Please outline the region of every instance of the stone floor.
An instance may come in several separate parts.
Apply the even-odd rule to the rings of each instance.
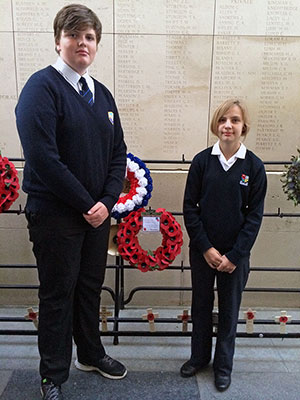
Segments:
[[[95,373],[85,373],[76,370],[72,364],[69,380],[62,386],[66,400],[120,400],[150,399],[161,400],[192,400],[196,399],[207,400],[215,399],[232,400],[300,400],[300,339],[237,338],[232,383],[229,389],[222,393],[217,392],[214,386],[212,366],[210,365],[195,377],[188,379],[181,378],[179,374],[180,365],[190,357],[190,337],[119,337],[119,345],[113,345],[112,337],[102,337],[106,350],[109,355],[120,360],[127,366],[128,374],[123,381],[112,381],[104,378]],[[36,336],[10,336],[0,335],[0,400],[34,400],[40,398],[38,369],[39,359]],[[34,329],[31,322],[23,323],[1,322],[0,329]],[[24,316],[27,309],[6,308],[0,310],[0,316]],[[148,322],[136,324],[123,323],[119,330],[148,330]],[[139,318],[146,311],[141,309],[126,309],[121,312],[121,316]],[[183,310],[175,309],[159,309],[159,318],[168,318],[176,316]],[[254,331],[265,332],[279,332],[279,325],[256,325]],[[257,311],[257,319],[273,319],[279,310]],[[181,324],[156,324],[156,330],[166,330],[181,331]],[[295,321],[300,319],[300,310],[288,310]],[[287,325],[287,332],[299,332],[300,325]],[[239,325],[239,331],[245,331],[245,325]],[[111,323],[108,329],[112,329]]]

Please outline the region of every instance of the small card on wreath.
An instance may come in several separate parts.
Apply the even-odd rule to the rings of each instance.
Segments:
[[[145,232],[160,232],[160,217],[156,216],[143,216],[143,224],[142,231]]]

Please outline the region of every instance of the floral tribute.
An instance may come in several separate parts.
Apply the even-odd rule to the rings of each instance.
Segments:
[[[18,191],[20,187],[16,169],[13,163],[9,161],[7,157],[2,157],[0,152],[0,214],[4,211],[9,209],[12,204],[19,196]]]
[[[129,153],[127,155],[127,164],[126,173],[123,190],[117,202],[112,210],[112,217],[118,220],[127,216],[129,213],[147,205],[150,198],[153,187],[149,169],[146,166],[143,161]]]
[[[130,265],[138,268],[143,272],[158,270],[163,270],[169,266],[175,259],[178,254],[180,254],[183,241],[183,237],[181,227],[170,212],[168,212],[163,208],[158,208],[155,212],[160,214],[160,231],[162,235],[162,244],[155,250],[144,250],[140,245],[137,236],[142,227],[143,223],[142,213],[146,212],[144,208],[140,208],[139,210],[131,212],[120,225],[117,236],[118,238],[118,249],[119,253],[125,260],[129,261]]]
[[[251,311],[247,311],[246,316],[247,314],[247,319],[251,320],[255,318],[255,316],[253,312]]]
[[[288,317],[286,316],[280,316],[279,318],[279,322],[281,323],[285,323],[284,324],[288,322]]]
[[[293,201],[296,207],[300,202],[300,149],[297,149],[298,153],[298,156],[292,156],[291,158],[292,164],[285,166],[286,170],[283,174],[282,183],[283,181],[283,190],[287,195],[287,199]]]
[[[38,317],[39,313],[35,311],[34,311],[32,307],[31,307],[27,309],[28,313],[29,314],[25,315],[25,319],[30,320],[31,320],[36,328],[37,329],[38,329],[38,325],[39,319]]]

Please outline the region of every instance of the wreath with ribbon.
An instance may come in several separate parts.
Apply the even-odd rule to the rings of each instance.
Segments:
[[[138,268],[143,272],[158,270],[163,270],[171,264],[180,253],[183,242],[183,236],[180,224],[176,220],[170,212],[168,212],[163,208],[159,208],[154,212],[160,215],[160,231],[163,237],[161,245],[154,251],[150,250],[146,251],[140,245],[137,236],[143,225],[142,216],[146,209],[142,208],[138,210],[131,212],[120,225],[117,235],[118,241],[118,250],[123,259],[129,261],[130,265]]]
[[[129,213],[147,205],[150,198],[153,187],[149,169],[148,169],[143,161],[129,153],[127,155],[127,163],[126,174],[123,187],[123,190],[117,202],[112,209],[112,217],[118,220],[127,216]]]
[[[285,166],[286,170],[283,174],[281,180],[283,184],[283,190],[287,195],[287,199],[293,201],[296,207],[300,202],[300,149],[297,149],[298,153],[298,156],[291,156],[291,165]]]
[[[9,161],[7,157],[2,157],[0,152],[0,214],[4,211],[9,209],[12,204],[19,196],[18,191],[20,187],[16,169],[13,163]]]

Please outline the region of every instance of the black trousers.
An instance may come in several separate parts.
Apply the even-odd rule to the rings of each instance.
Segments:
[[[249,258],[247,257],[240,261],[233,273],[218,272],[209,266],[200,252],[190,249],[190,259],[192,275],[192,320],[193,324],[192,337],[192,352],[191,359],[194,364],[201,365],[205,365],[211,360],[212,344],[212,334],[213,330],[212,319],[212,314],[214,303],[214,284],[216,278],[218,298],[218,328],[215,352],[213,366],[215,373],[230,374],[232,370],[235,341],[239,310],[243,291],[247,282],[249,271]]]
[[[38,345],[41,359],[40,366],[40,373],[43,378],[48,378],[58,385],[66,381],[69,375],[69,370],[72,354],[72,335],[77,346],[77,355],[80,362],[93,365],[106,354],[101,342],[99,330],[99,313],[101,288],[104,280],[107,255],[107,249],[110,223],[109,218],[98,228],[94,228],[87,223],[82,216],[74,218],[68,217],[50,217],[37,214],[27,213],[30,240],[33,244],[33,251],[36,258],[40,284],[39,291],[39,314]]]

